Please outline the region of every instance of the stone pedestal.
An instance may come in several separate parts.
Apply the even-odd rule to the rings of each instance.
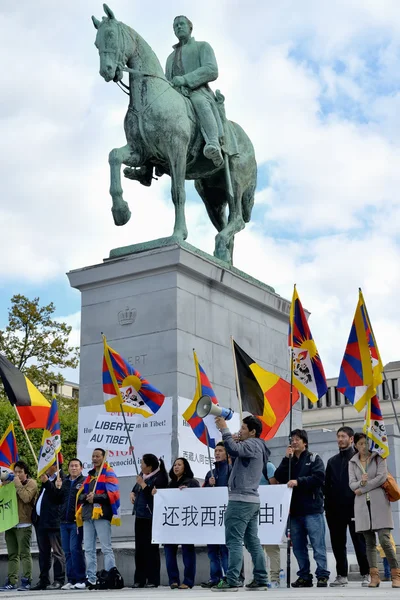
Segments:
[[[68,274],[71,286],[80,290],[82,295],[80,388],[80,407],[102,403],[101,367],[103,350],[101,332],[105,334],[110,345],[126,358],[147,378],[167,396],[172,397],[173,409],[172,457],[176,457],[178,451],[177,430],[177,397],[192,398],[195,390],[195,375],[192,351],[194,347],[221,404],[236,410],[238,406],[236,395],[230,336],[252,357],[265,368],[288,378],[289,363],[287,345],[288,318],[290,303],[276,294],[272,288],[234,269],[229,269],[221,262],[185,244],[173,244],[107,260],[100,264],[73,271]],[[294,427],[301,424],[300,402],[294,409]],[[124,490],[123,507],[128,508],[128,489]],[[277,435],[287,435],[288,427],[284,423]],[[122,479],[122,486],[127,488],[129,484]]]

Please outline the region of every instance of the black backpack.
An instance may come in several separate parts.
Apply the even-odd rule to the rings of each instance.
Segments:
[[[122,576],[116,567],[114,567],[108,571],[103,569],[97,573],[97,579],[96,588],[101,590],[110,589],[122,589],[124,586],[124,581]]]

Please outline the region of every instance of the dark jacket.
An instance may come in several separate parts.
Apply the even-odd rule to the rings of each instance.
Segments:
[[[292,458],[291,473],[290,480],[297,480],[298,484],[293,490],[290,511],[291,516],[303,516],[313,514],[319,514],[324,512],[323,499],[323,489],[325,478],[325,470],[323,461],[318,455],[305,450],[298,459],[294,454]],[[285,456],[275,473],[275,477],[279,483],[284,484],[289,481],[289,459]]]
[[[328,514],[337,513],[342,514],[345,512],[347,517],[354,517],[354,503],[355,495],[349,486],[349,462],[356,452],[353,446],[338,453],[329,459],[327,463],[325,478],[325,509]]]
[[[60,517],[61,523],[75,523],[76,503],[76,498],[79,491],[82,486],[85,479],[85,475],[81,475],[73,481],[68,477],[64,480],[61,488],[56,490],[56,495],[57,501],[60,505]]]
[[[60,527],[60,506],[57,501],[57,489],[55,485],[55,479],[52,481],[48,480],[44,483],[42,485],[39,491],[32,514],[32,523],[34,523],[36,527],[44,528],[57,529]],[[37,514],[36,507],[43,490],[44,490],[40,508],[40,518]],[[64,480],[64,475],[60,470],[60,477]]]
[[[184,475],[179,481],[171,480],[168,485],[168,488],[176,489],[181,487],[182,486],[188,487],[189,488],[193,488],[200,487],[200,485],[197,479],[193,478],[187,477]]]
[[[208,471],[205,478],[204,487],[211,487],[209,481],[210,477],[214,477],[216,481],[215,487],[227,487],[230,474],[232,469],[231,465],[226,461],[221,461],[215,462],[212,471]]]
[[[168,477],[166,473],[160,471],[145,480],[146,487],[143,488],[136,483],[131,492],[135,493],[135,500],[132,514],[135,514],[137,518],[144,518],[151,519],[153,515],[154,498],[152,494],[152,489],[162,489],[168,487]]]
[[[82,492],[79,497],[79,501],[82,502],[82,521],[88,521],[92,519],[93,508],[95,504],[100,504],[102,508],[103,514],[99,518],[105,519],[111,521],[113,516],[112,511],[111,504],[107,493],[95,493],[93,503],[88,503],[86,500],[86,494]],[[93,491],[95,485],[97,480],[96,476],[96,469],[94,468],[87,473],[92,477],[92,479],[89,484],[89,493]]]

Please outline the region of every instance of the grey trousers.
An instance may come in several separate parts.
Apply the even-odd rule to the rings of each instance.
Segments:
[[[379,542],[382,547],[391,569],[398,568],[398,562],[394,551],[390,541],[390,536],[391,530],[388,528],[373,531],[371,530],[362,532],[366,542],[366,549],[367,557],[370,568],[377,568],[376,534],[378,534]]]
[[[280,565],[280,547],[277,545],[264,545],[263,548],[269,559],[270,575],[270,581],[279,583],[279,575],[281,566]]]

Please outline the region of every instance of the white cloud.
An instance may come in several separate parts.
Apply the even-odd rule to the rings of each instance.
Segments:
[[[235,241],[235,266],[269,283],[281,294],[290,298],[295,280],[304,305],[312,312],[310,323],[328,374],[336,375],[349,330],[359,285],[363,287],[384,360],[398,359],[397,341],[400,328],[396,300],[400,291],[399,271],[400,173],[399,163],[400,33],[400,4],[395,0],[338,0],[334,3],[306,0],[300,5],[292,0],[261,3],[256,0],[189,3],[182,0],[139,7],[126,0],[114,0],[112,7],[118,18],[132,25],[152,45],[163,65],[174,41],[171,24],[173,16],[186,13],[194,21],[196,38],[212,42],[220,67],[218,86],[226,96],[227,115],[241,124],[252,138],[259,164],[270,161],[268,186],[256,194],[257,219]],[[3,70],[0,122],[2,130],[0,177],[2,182],[0,256],[1,282],[18,278],[39,283],[61,277],[65,271],[101,261],[111,248],[172,234],[174,210],[169,195],[169,178],[163,177],[149,189],[124,179],[124,194],[133,214],[128,226],[115,228],[110,212],[108,151],[125,143],[122,121],[127,99],[114,84],[105,84],[98,74],[98,56],[93,44],[95,33],[89,15],[101,16],[100,3],[90,0],[84,3],[59,2],[55,5],[39,0],[33,12],[26,0],[0,12],[0,55],[12,55],[12,67]],[[215,234],[201,202],[187,202],[188,241],[212,254]],[[72,315],[75,338],[80,328]],[[321,100],[330,111],[321,113]]]

